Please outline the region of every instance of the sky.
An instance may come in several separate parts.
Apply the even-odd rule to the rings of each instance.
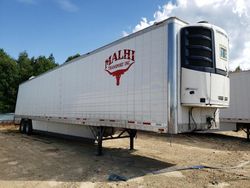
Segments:
[[[178,17],[192,24],[202,20],[204,20],[221,27],[228,33],[230,41],[230,69],[233,70],[238,66],[245,70],[250,68],[250,3],[245,0],[168,0],[127,0],[125,1],[113,0],[17,0],[0,0],[0,48],[2,48],[10,55],[14,58],[17,58],[19,53],[25,51],[31,56],[36,56],[42,55],[49,56],[52,52],[58,64],[62,64],[68,57],[77,53],[84,54],[129,34],[135,32],[151,25],[155,22],[157,22],[172,16]]]

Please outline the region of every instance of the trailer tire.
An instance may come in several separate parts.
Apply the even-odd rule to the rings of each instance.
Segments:
[[[21,122],[19,128],[20,133],[24,134],[25,132],[25,127],[26,125],[24,120],[21,120]]]
[[[25,127],[25,132],[27,135],[31,135],[33,130],[32,123],[31,119],[30,121],[29,119],[27,122],[26,120]]]

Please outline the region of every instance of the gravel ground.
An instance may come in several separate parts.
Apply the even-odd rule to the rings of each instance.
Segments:
[[[18,128],[12,125],[2,125],[0,128],[0,187],[81,187],[165,187],[250,187],[250,142],[246,141],[244,132],[223,132],[219,134],[182,134],[170,136],[151,133],[139,132],[135,141],[135,151],[128,151],[129,139],[112,140],[104,141],[104,156],[95,156],[96,148],[95,144],[88,144],[84,142],[73,140],[68,140],[40,135],[27,136],[18,132]],[[108,177],[112,174],[125,177],[128,181],[109,181]]]

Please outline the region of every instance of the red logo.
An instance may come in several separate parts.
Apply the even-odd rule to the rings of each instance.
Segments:
[[[124,50],[119,50],[111,55],[110,57],[105,60],[105,71],[109,72],[108,73],[116,78],[116,83],[117,87],[120,83],[120,79],[122,74],[123,75],[126,71],[128,71],[131,66],[135,63],[135,51],[130,49],[122,49]]]

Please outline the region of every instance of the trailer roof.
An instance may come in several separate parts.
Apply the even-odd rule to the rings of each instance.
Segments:
[[[90,55],[92,55],[96,53],[114,45],[118,43],[120,43],[131,38],[141,34],[152,30],[155,28],[162,26],[163,24],[170,23],[176,20],[183,23],[188,24],[188,23],[181,19],[176,17],[170,17],[162,21],[158,22],[156,22],[152,25],[148,27],[133,33],[129,34],[129,35],[116,40],[108,44],[98,48],[94,50],[84,54],[78,57],[71,60],[72,61],[65,62],[62,64],[35,77],[33,76],[28,80],[27,80],[20,84],[21,85],[25,83],[35,79],[48,73],[58,69],[69,64],[74,63],[74,62],[84,58]]]
[[[147,32],[155,28],[160,26],[161,24],[173,21],[173,20],[177,20],[185,23],[188,24],[188,23],[176,17],[171,17],[159,22],[156,22],[152,25],[148,27],[133,33],[129,34],[129,35],[116,40],[108,44],[98,48],[94,50],[80,56],[66,63],[63,64],[66,64],[71,63],[78,60],[83,58],[89,55],[91,55],[107,48],[108,47],[112,46],[116,44],[124,41],[131,38],[143,33]]]

